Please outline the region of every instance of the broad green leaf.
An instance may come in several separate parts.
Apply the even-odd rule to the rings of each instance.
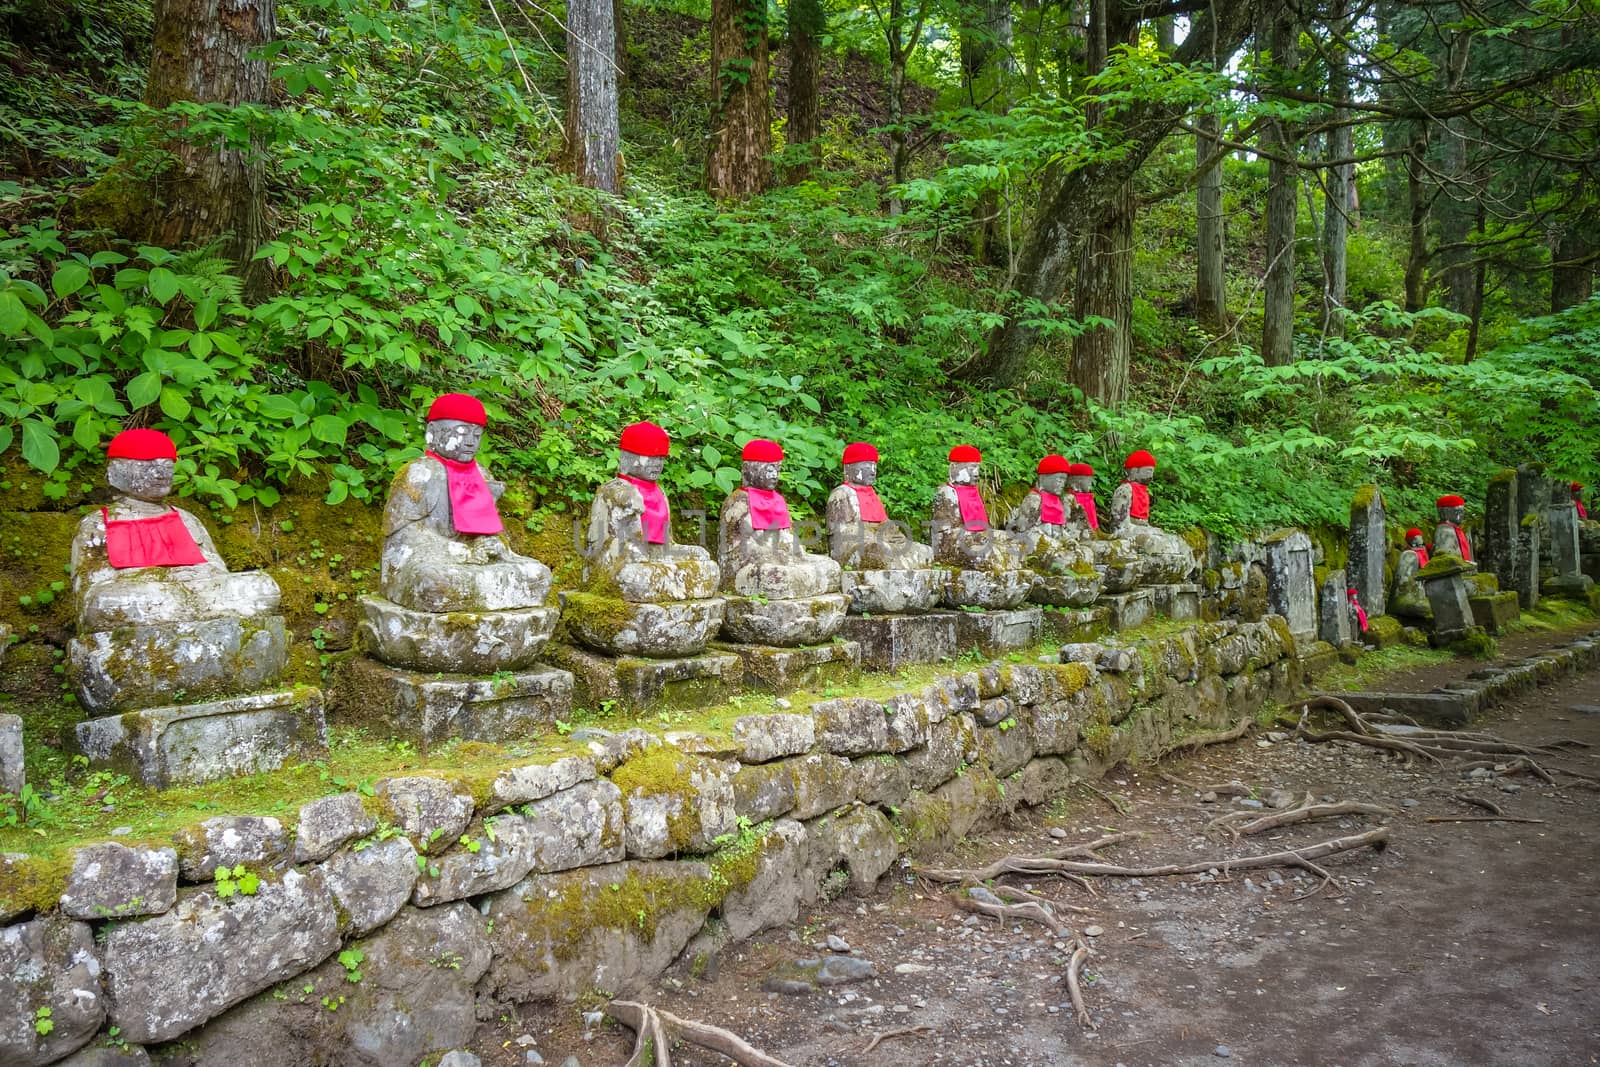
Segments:
[[[180,287],[178,277],[170,269],[163,267],[155,267],[149,273],[147,284],[152,294],[158,302],[164,305],[177,295]]]
[[[125,393],[132,408],[136,409],[146,407],[157,400],[162,390],[162,379],[159,373],[152,371],[146,371],[130,380],[125,387]]]
[[[336,505],[344,501],[348,497],[349,485],[343,480],[331,482],[328,493],[324,502],[329,505]]]
[[[334,415],[320,415],[313,419],[311,423],[312,436],[327,443],[342,446],[346,440],[348,429],[348,423],[343,419]]]
[[[75,261],[70,261],[59,267],[52,276],[51,285],[53,291],[58,298],[64,298],[75,293],[87,283],[90,277],[90,269],[83,264]]]
[[[22,439],[21,452],[25,461],[35,468],[46,474],[53,472],[59,463],[60,453],[54,429],[41,420],[29,418],[22,420]]]
[[[176,386],[169,385],[162,388],[159,395],[160,406],[163,413],[172,418],[180,420],[187,418],[191,410],[191,403]]]
[[[14,336],[20,333],[27,327],[28,313],[20,298],[15,292],[8,290],[0,290],[0,332],[7,336]]]

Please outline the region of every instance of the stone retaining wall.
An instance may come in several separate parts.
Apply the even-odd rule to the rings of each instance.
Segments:
[[[53,909],[1,897],[0,1064],[90,1063],[111,1037],[166,1064],[311,1063],[406,1065],[470,1040],[478,1020],[520,1001],[632,992],[678,958],[796,920],[802,906],[841,891],[864,893],[912,856],[932,855],[1019,806],[1040,804],[1123,759],[1156,757],[1183,733],[1233,723],[1297,692],[1307,673],[1283,617],[1198,624],[1121,648],[1068,644],[1054,663],[997,663],[882,696],[841,698],[735,720],[725,734],[581,731],[583,750],[505,769],[486,783],[416,777],[381,780],[370,798],[347,792],[305,803],[294,826],[270,817],[212,817],[161,848],[105,842],[79,848]],[[0,859],[0,886],[27,882],[29,860]]]

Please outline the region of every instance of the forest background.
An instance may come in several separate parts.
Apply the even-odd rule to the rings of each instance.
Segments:
[[[1476,497],[1492,469],[1537,461],[1562,478],[1600,479],[1600,304],[1592,290],[1600,249],[1600,4],[1595,0],[1235,0],[786,0],[187,0],[3,0],[0,20],[0,490],[65,508],[92,490],[108,436],[126,425],[156,425],[180,441],[181,489],[223,514],[310,486],[329,503],[382,500],[391,472],[420,448],[420,411],[439,390],[475,391],[492,411],[487,463],[523,484],[530,529],[579,504],[614,468],[617,429],[641,417],[663,422],[676,440],[666,482],[679,506],[715,506],[738,479],[738,447],[755,435],[783,441],[788,494],[816,509],[834,482],[843,441],[875,441],[891,512],[920,519],[954,442],[982,447],[991,489],[1015,495],[1047,451],[1093,463],[1108,494],[1131,448],[1158,455],[1157,522],[1237,533],[1283,524],[1343,523],[1354,487],[1378,481],[1400,521],[1420,522],[1441,491]]]

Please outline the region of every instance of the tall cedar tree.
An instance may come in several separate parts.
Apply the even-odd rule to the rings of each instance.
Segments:
[[[787,178],[792,184],[806,180],[818,158],[821,133],[820,98],[821,41],[826,31],[826,15],[820,0],[789,0],[788,15],[790,65],[787,141],[797,160],[788,167]]]
[[[1266,364],[1279,367],[1294,361],[1295,243],[1299,177],[1296,134],[1290,122],[1278,116],[1266,122],[1262,140],[1270,153],[1266,211],[1266,274],[1263,290],[1263,312],[1261,354]],[[1265,13],[1267,45],[1278,78],[1287,80],[1298,65],[1298,25],[1287,3],[1276,3]]]
[[[612,0],[568,0],[566,14],[568,93],[565,121],[568,158],[573,175],[585,186],[614,194],[619,191],[619,104],[616,53],[615,7]]]
[[[711,30],[712,56],[712,135],[707,161],[706,187],[714,197],[743,198],[760,192],[768,186],[771,145],[769,102],[769,42],[765,0],[713,0]]]

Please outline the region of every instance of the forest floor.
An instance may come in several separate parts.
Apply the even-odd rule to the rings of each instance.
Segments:
[[[1142,879],[1096,878],[1095,897],[1061,880],[1007,879],[1089,912],[1064,916],[1079,933],[1097,928],[1083,992],[1097,1029],[1079,1029],[1063,978],[1069,946],[1038,925],[979,918],[953,907],[951,893],[898,868],[870,897],[846,896],[802,914],[801,922],[731,947],[699,978],[681,963],[637,997],[679,1015],[726,1027],[795,1067],[1158,1065],[1238,1064],[1439,1067],[1469,1064],[1571,1065],[1600,1063],[1600,792],[1548,787],[1527,776],[1468,782],[1457,770],[1403,764],[1371,749],[1260,738],[1207,749],[1156,768],[1119,769],[1099,785],[1124,811],[1087,790],[973,839],[935,865],[978,867],[1009,853],[1036,854],[1124,829],[1147,835],[1105,851],[1107,862],[1142,865],[1250,855],[1297,847],[1385,824],[1393,831],[1387,850],[1347,852],[1325,862],[1337,882],[1315,893],[1318,879],[1290,869]],[[522,1018],[484,1027],[478,1050],[489,1067],[526,1063],[530,1046],[553,1067],[572,1054],[583,1067],[623,1064],[633,1036],[608,1022],[587,1030],[575,1006],[529,1006]],[[1591,774],[1600,769],[1600,672],[1588,672],[1491,713],[1475,726],[1521,742],[1571,736],[1596,747],[1562,761]],[[1391,806],[1393,817],[1326,820],[1235,840],[1204,827],[1240,798],[1212,800],[1183,783],[1230,783]],[[765,991],[763,980],[787,961],[824,954],[830,933],[875,965],[878,978],[796,997]],[[1543,823],[1425,822],[1426,817],[1484,814],[1452,798],[1467,793]],[[1382,688],[1424,690],[1481,665],[1462,661],[1383,680]],[[728,1061],[684,1048],[674,1064],[707,1067]],[[1530,635],[1504,651],[1526,654],[1559,640]],[[872,1037],[898,1031],[868,1052]]]

